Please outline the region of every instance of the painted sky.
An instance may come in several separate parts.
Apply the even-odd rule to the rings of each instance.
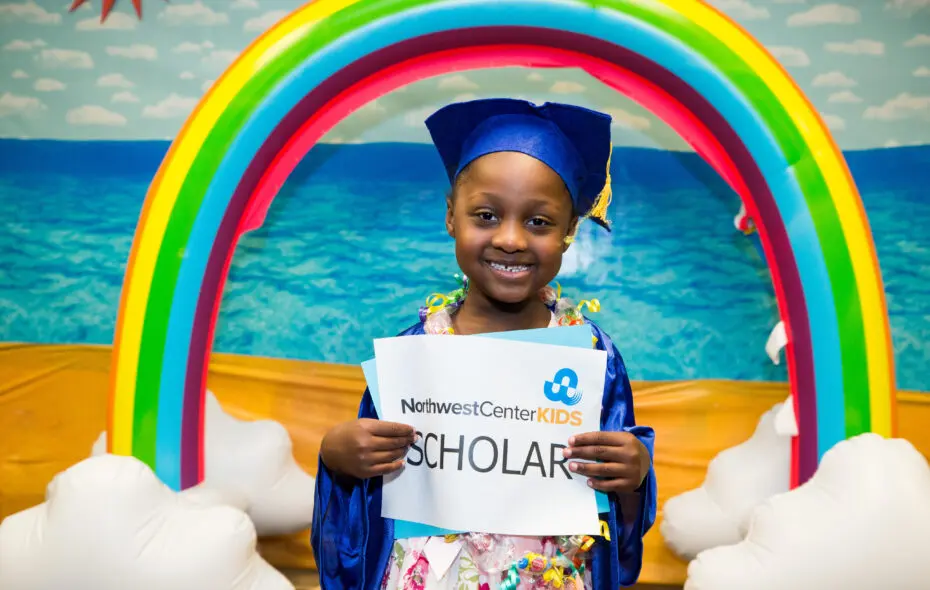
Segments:
[[[144,21],[138,22],[129,1],[120,0],[104,27],[99,25],[99,1],[72,13],[67,12],[68,0],[27,0],[0,4],[0,137],[83,139],[171,139],[210,84],[257,35],[304,2],[291,0],[173,0],[170,4],[154,0],[144,0]],[[712,4],[726,12],[760,40],[789,71],[824,116],[842,149],[853,149],[930,143],[930,0],[849,0],[839,3],[815,3],[802,0],[712,0]],[[338,126],[324,139],[331,142],[428,141],[422,122],[426,115],[451,100],[503,95],[575,103],[607,111],[615,116],[615,143],[619,146],[648,146],[683,150],[686,145],[646,109],[630,102],[578,70],[490,69],[434,78],[416,83],[371,103]]]

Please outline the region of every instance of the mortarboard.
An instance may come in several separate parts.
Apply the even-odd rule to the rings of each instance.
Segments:
[[[611,198],[609,166],[612,152],[609,115],[578,106],[550,102],[539,106],[526,101],[514,99],[481,99],[447,105],[426,119],[426,124],[451,183],[469,163],[480,157],[494,152],[511,151],[527,154],[543,162],[555,171],[564,181],[577,212],[609,230],[606,218],[606,210]]]

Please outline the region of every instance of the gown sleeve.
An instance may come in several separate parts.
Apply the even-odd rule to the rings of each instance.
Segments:
[[[382,477],[363,480],[341,476],[328,468],[319,456],[311,531],[311,543],[322,590],[365,590],[378,587],[388,562],[393,540],[393,520],[381,517]],[[358,412],[358,418],[378,418],[370,392],[366,387]],[[404,331],[401,336],[423,334],[422,324]]]
[[[655,522],[657,506],[655,469],[651,463],[649,472],[640,487],[636,491],[626,494],[609,494],[610,513],[600,515],[608,524],[610,535],[609,543],[598,540],[593,550],[592,575],[595,588],[615,588],[632,585],[637,581],[642,567],[643,537]],[[651,427],[636,425],[635,420],[631,387],[625,365],[619,352],[608,336],[596,326],[592,325],[595,335],[598,339],[597,348],[608,352],[605,386],[602,406],[601,427],[603,431],[628,431],[641,441],[649,452],[651,461],[654,456],[654,432]]]

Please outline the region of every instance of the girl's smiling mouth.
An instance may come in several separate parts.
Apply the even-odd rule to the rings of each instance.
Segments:
[[[508,279],[517,278],[529,273],[533,266],[529,264],[516,264],[491,261],[485,261],[485,264],[497,275]]]

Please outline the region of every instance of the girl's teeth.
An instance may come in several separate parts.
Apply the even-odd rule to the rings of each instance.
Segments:
[[[517,273],[525,271],[529,269],[529,266],[525,265],[505,265],[491,262],[493,263],[489,263],[492,268],[505,272],[513,273]]]

